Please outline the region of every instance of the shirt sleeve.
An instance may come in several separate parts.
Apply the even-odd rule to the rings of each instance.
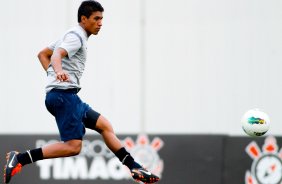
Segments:
[[[68,54],[69,59],[70,58],[80,49],[82,45],[81,40],[79,36],[79,35],[73,33],[69,33],[65,35],[61,43],[57,46],[66,50]]]
[[[56,40],[56,42],[52,42],[49,46],[48,44],[48,48],[52,50],[53,52],[56,46],[57,42]]]

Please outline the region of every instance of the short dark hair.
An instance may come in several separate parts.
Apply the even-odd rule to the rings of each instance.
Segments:
[[[98,11],[103,12],[104,10],[104,9],[100,3],[94,0],[85,0],[87,1],[83,1],[80,6],[78,10],[78,22],[81,22],[81,16],[86,16],[88,18],[90,17],[92,13]]]

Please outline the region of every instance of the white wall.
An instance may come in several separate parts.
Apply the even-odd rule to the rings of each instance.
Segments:
[[[270,134],[280,134],[282,130],[280,119],[280,109],[282,89],[281,78],[282,34],[282,5],[281,1],[247,0],[179,0],[173,1],[157,0],[151,1],[141,0],[137,1],[127,0],[114,1],[100,0],[105,9],[103,27],[99,35],[89,39],[87,68],[82,79],[82,90],[79,95],[95,109],[105,115],[112,123],[117,133],[136,133],[143,131],[150,133],[213,133],[243,135],[240,125],[240,118],[246,110],[256,107],[263,109],[269,114],[272,121]],[[2,86],[0,92],[0,133],[57,133],[56,124],[44,107],[44,89],[46,76],[36,57],[38,51],[57,38],[67,29],[76,24],[77,8],[80,2],[76,0],[55,0],[43,1],[27,0],[23,1],[0,1],[0,17],[1,21],[0,40],[1,69],[0,78]]]

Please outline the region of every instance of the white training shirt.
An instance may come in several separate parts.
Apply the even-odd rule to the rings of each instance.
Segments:
[[[81,89],[79,81],[81,77],[84,70],[85,66],[87,51],[87,41],[88,37],[86,32],[79,24],[66,32],[60,39],[53,43],[48,46],[48,48],[54,51],[58,48],[62,48],[67,51],[68,55],[62,59],[62,69],[66,71],[69,75],[71,81],[63,82],[56,80],[56,75],[51,64],[49,66],[47,70],[47,80],[46,93],[50,91],[50,90],[54,88],[59,89],[63,89],[76,88]]]

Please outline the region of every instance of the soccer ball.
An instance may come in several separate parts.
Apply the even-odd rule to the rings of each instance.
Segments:
[[[249,135],[250,136],[261,136],[265,134],[269,129],[269,125],[270,121],[269,116],[264,112],[258,109],[250,109],[252,110],[248,110],[243,116],[241,121],[242,123],[242,127],[245,133]]]

